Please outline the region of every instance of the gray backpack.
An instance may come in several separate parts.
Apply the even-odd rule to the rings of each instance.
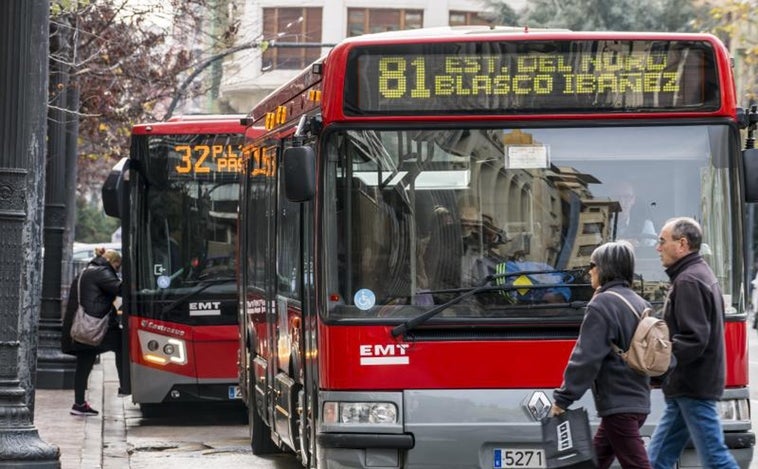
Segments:
[[[613,348],[632,369],[642,374],[653,377],[662,375],[668,370],[671,361],[672,347],[668,327],[664,320],[654,317],[652,308],[645,308],[640,315],[628,300],[618,293],[613,291],[607,291],[622,299],[639,320],[627,351],[623,350],[615,344],[611,344]]]

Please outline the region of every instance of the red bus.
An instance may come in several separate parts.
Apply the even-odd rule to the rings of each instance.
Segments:
[[[310,468],[545,468],[539,423],[549,410],[592,292],[587,275],[590,254],[601,242],[628,238],[636,247],[635,289],[660,309],[669,283],[654,246],[663,221],[674,216],[691,216],[703,223],[703,253],[721,282],[726,302],[727,383],[720,410],[727,443],[742,467],[750,465],[755,438],[751,428],[748,379],[746,291],[747,277],[745,203],[756,201],[756,150],[742,150],[740,131],[757,120],[737,108],[729,53],[715,36],[696,34],[522,31],[481,28],[448,28],[369,35],[348,39],[251,109],[246,124],[267,127],[264,135],[249,135],[250,155],[245,164],[240,211],[240,387],[248,409],[253,453],[290,449]],[[664,399],[659,389],[653,391],[653,411],[641,432],[648,439],[661,415]],[[679,466],[699,466],[694,448],[686,449]],[[577,404],[595,412],[590,391]]]
[[[123,297],[125,384],[134,401],[145,410],[171,403],[239,401],[236,362],[238,343],[236,271],[235,257],[240,170],[245,146],[241,115],[176,117],[167,122],[135,125],[132,130],[130,155],[116,165],[103,186],[103,198],[106,214],[122,219]]]

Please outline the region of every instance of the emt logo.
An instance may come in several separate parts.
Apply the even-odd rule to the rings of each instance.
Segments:
[[[365,344],[359,346],[360,364],[368,366],[375,365],[405,365],[409,364],[409,358],[407,355],[408,344]]]
[[[217,316],[221,315],[221,311],[220,307],[221,303],[220,301],[211,301],[207,302],[190,302],[188,306],[190,316]]]

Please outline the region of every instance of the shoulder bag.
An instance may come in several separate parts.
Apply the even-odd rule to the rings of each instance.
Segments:
[[[107,313],[103,318],[99,318],[86,313],[81,300],[81,280],[87,268],[79,276],[77,287],[77,294],[78,306],[73,319],[70,333],[73,340],[80,343],[93,346],[97,346],[101,344],[106,333],[109,319]]]

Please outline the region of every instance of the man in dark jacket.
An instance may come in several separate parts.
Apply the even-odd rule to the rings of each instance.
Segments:
[[[737,463],[726,446],[717,408],[717,402],[723,394],[725,380],[724,299],[715,275],[699,253],[702,240],[702,229],[694,219],[683,217],[668,220],[660,232],[657,249],[671,282],[671,288],[664,306],[664,317],[670,331],[676,365],[664,379],[662,388],[666,402],[666,408],[648,447],[651,464],[655,469],[669,469],[674,467],[688,440],[691,439],[705,468],[738,468]]]
[[[121,332],[113,301],[120,295],[121,281],[117,273],[121,264],[121,256],[116,250],[99,251],[97,256],[90,261],[87,266],[73,281],[70,289],[67,307],[63,318],[61,343],[62,352],[76,356],[76,367],[74,381],[75,401],[70,413],[74,415],[98,415],[97,411],[91,408],[85,400],[85,393],[89,376],[98,355],[105,351],[116,351],[116,363],[120,381],[121,379]],[[88,314],[101,318],[109,315],[108,329],[100,346],[92,346],[74,341],[70,333],[74,314],[80,303]]]

